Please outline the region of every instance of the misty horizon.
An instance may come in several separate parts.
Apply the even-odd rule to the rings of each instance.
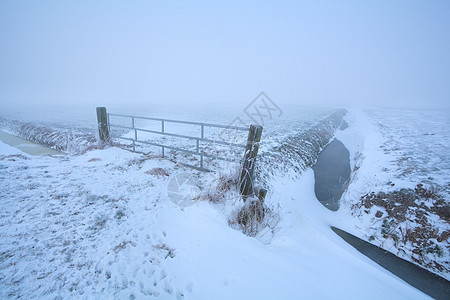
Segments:
[[[0,103],[3,108],[19,108],[29,106],[66,106],[149,107],[153,104],[186,106],[207,104],[219,107],[234,105],[241,108],[263,91],[281,106],[286,105],[423,109],[450,109],[450,39],[450,1],[381,1],[374,3],[353,1],[285,2],[281,4],[252,2],[232,2],[212,3],[197,1],[193,3],[164,3],[139,1],[127,4],[116,1],[99,1],[92,3],[45,1],[1,1],[0,6]]]

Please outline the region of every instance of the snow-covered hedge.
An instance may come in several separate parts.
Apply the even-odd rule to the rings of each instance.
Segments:
[[[0,117],[0,127],[5,131],[9,132],[22,138],[48,147],[53,149],[71,154],[81,154],[90,149],[101,147],[95,135],[76,132],[72,130],[54,129],[35,125],[31,123],[8,119]]]

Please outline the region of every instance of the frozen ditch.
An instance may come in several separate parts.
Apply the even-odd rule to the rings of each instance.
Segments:
[[[354,236],[338,228],[332,227],[333,231],[363,254],[394,274],[425,293],[436,299],[446,299],[450,291],[450,282],[418,266],[391,253]],[[317,198],[324,206],[333,211],[339,210],[339,201],[346,188],[350,178],[351,168],[350,170],[349,152],[343,143],[334,138],[321,152],[316,163],[313,167],[315,180],[315,193]]]
[[[352,175],[348,190],[344,193],[338,213],[352,217],[352,223],[345,227],[338,227],[358,237],[443,277],[449,280],[449,236],[450,232],[449,221],[449,175],[450,166],[447,153],[449,152],[449,134],[445,129],[449,123],[448,112],[432,111],[368,110],[361,111],[353,110],[347,119],[350,125],[348,129],[337,133],[336,137],[344,143],[351,153]]]
[[[416,288],[422,291],[435,299],[448,299],[448,295],[450,294],[450,282],[445,279],[391,253],[379,247],[377,247],[357,237],[337,228],[332,227],[333,231],[355,248],[362,253],[380,265]]]
[[[60,153],[60,152],[26,140],[20,138],[10,134],[0,131],[0,141],[4,142],[4,143],[14,147],[28,154],[33,155],[55,155]]]
[[[334,211],[339,210],[339,201],[349,182],[351,169],[350,167],[349,152],[346,148],[343,143],[336,139],[335,139],[323,149],[319,155],[316,163],[313,167],[315,178],[315,194],[319,201],[326,207]]]

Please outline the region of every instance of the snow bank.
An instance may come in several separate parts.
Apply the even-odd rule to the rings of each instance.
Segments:
[[[258,156],[257,169],[257,174],[262,178],[267,178],[268,174],[278,176],[282,173],[300,173],[313,165],[317,159],[320,152],[330,141],[334,135],[337,128],[341,125],[343,118],[347,112],[343,108],[334,112],[327,117],[321,120],[315,125],[309,129],[285,138],[281,143],[263,152]]]
[[[27,140],[46,146],[55,150],[77,155],[78,154],[84,153],[89,150],[97,148],[100,146],[95,136],[90,134],[80,133],[73,130],[61,129],[54,129],[35,125],[31,123],[7,119],[0,116],[0,126],[3,130]]]
[[[351,153],[352,176],[348,189],[342,196],[340,214],[354,216],[353,224],[341,228],[351,233],[445,278],[450,279],[450,265],[448,259],[450,251],[449,239],[449,181],[450,161],[447,154],[450,150],[448,142],[449,135],[444,124],[449,124],[448,115],[443,112],[402,111],[390,110],[352,110],[346,118],[351,127],[346,130],[337,132],[337,138],[343,142]]]

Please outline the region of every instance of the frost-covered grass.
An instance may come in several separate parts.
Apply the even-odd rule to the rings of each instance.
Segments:
[[[335,235],[324,220],[327,212],[314,197],[312,172],[308,171],[297,181],[290,181],[289,176],[274,183],[275,200],[283,207],[283,217],[271,239],[264,241],[251,238],[228,226],[228,216],[214,204],[206,201],[195,201],[193,205],[185,208],[175,205],[168,196],[167,189],[171,176],[188,170],[162,159],[148,157],[113,148],[92,151],[80,156],[56,157],[34,157],[12,155],[13,150],[3,144],[0,148],[6,155],[1,156],[0,249],[0,298],[118,298],[205,299],[254,298],[263,299],[307,297],[362,298],[366,296],[401,298],[419,298],[424,296],[367,259]],[[205,182],[209,173],[201,173],[199,179]],[[153,170],[162,167],[169,176]]]
[[[207,299],[254,298],[258,299],[315,298],[361,299],[366,297],[405,299],[426,297],[359,253],[332,232],[329,225],[335,225],[340,217],[324,208],[314,196],[314,177],[310,168],[300,174],[291,170],[271,178],[267,204],[280,218],[274,223],[269,222],[254,238],[242,233],[241,228],[232,224],[233,211],[243,205],[241,198],[232,188],[233,182],[226,181],[233,173],[233,166],[218,173],[200,173],[156,156],[148,156],[115,148],[90,151],[79,156],[35,157],[24,155],[4,144],[0,144],[0,212],[0,298],[116,298]],[[188,173],[199,186],[199,193],[191,195],[192,206],[177,206],[169,194],[170,184],[177,175]],[[283,139],[296,127],[291,126],[278,138]],[[208,200],[201,197],[209,194],[213,198]]]
[[[57,129],[48,127],[48,125],[36,125],[30,122],[26,122],[8,119],[0,117],[0,129],[22,138],[53,149],[59,151],[74,155],[84,153],[90,150],[101,148],[105,146],[98,143],[96,136],[92,133],[84,133],[74,130],[58,128]]]
[[[304,126],[303,129],[284,136],[271,148],[263,148],[260,155],[260,162],[258,165],[259,177],[270,176],[279,176],[288,172],[293,171],[298,174],[310,167],[315,163],[320,152],[330,141],[341,124],[346,113],[345,109],[340,109],[332,112],[309,126]]]
[[[284,113],[280,116],[265,117],[262,119],[252,120],[242,110],[246,106],[220,107],[191,106],[171,107],[152,103],[144,108],[127,109],[107,108],[110,113],[188,121],[247,127],[251,124],[259,124],[264,126],[261,152],[270,152],[287,138],[309,129],[334,111],[334,109],[297,106],[289,106],[283,107]],[[97,143],[97,124],[95,107],[74,107],[70,108],[46,107],[31,107],[18,109],[5,109],[0,116],[0,129],[23,138],[69,154],[79,154],[99,147]],[[161,135],[139,131],[138,140],[178,147],[187,150],[196,151],[196,140]],[[206,139],[242,144],[246,144],[248,132],[209,127],[205,127],[204,135]],[[243,149],[203,141],[199,144],[201,152],[239,162],[243,155]],[[200,127],[196,125],[190,125],[165,122],[165,132],[170,133],[200,137]],[[124,129],[111,127],[111,134],[114,144],[132,150],[132,142],[115,137],[134,138],[135,132]],[[182,152],[166,149],[165,153],[169,158],[192,165],[200,166],[200,157],[196,155],[186,155]],[[161,122],[141,119],[135,119],[135,128],[161,131]],[[161,147],[151,146],[136,142],[136,151],[156,155],[162,155]],[[111,125],[117,125],[131,127],[131,118],[110,116]],[[206,168],[219,170],[221,166],[214,159],[204,158],[204,164]]]
[[[1,156],[1,235],[1,297],[60,297],[114,293],[128,288],[127,296],[157,294],[172,289],[166,284],[164,267],[160,265],[167,257],[163,231],[155,229],[155,218],[161,208],[158,204],[160,194],[166,192],[161,187],[167,179],[144,173],[153,166],[151,161],[116,149],[105,151],[93,151],[86,155],[78,157],[44,157],[40,158],[9,156]],[[164,167],[168,162],[161,161],[157,166]],[[137,275],[141,280],[132,281]],[[143,281],[145,277],[153,280]],[[179,291],[171,290],[174,295]]]
[[[448,279],[450,278],[450,245],[448,239],[450,232],[450,160],[448,154],[450,152],[449,133],[447,129],[450,125],[449,112],[431,111],[370,110],[363,113],[354,111],[350,118],[351,127],[338,135],[350,149],[353,157],[352,164],[354,173],[347,192],[343,197],[342,213],[355,215],[357,219],[356,227],[347,229],[353,233],[399,256],[416,263]]]

